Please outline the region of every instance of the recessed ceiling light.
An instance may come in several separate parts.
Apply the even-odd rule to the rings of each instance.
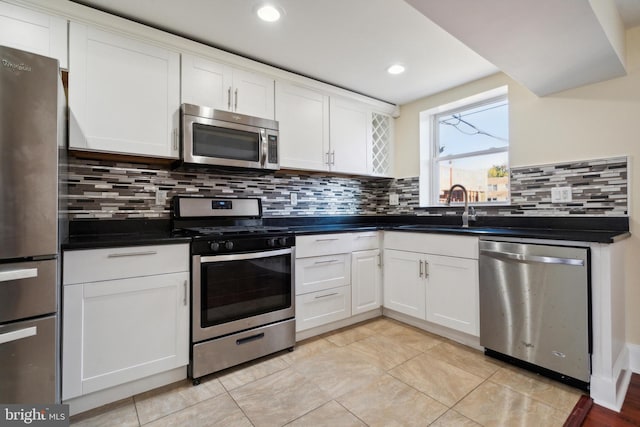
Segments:
[[[388,67],[387,71],[390,75],[391,74],[395,75],[403,73],[405,71],[405,67],[403,65],[397,64],[395,64]]]
[[[280,19],[282,13],[276,7],[272,5],[267,4],[258,8],[256,14],[257,12],[258,17],[264,21],[269,22],[274,22]]]

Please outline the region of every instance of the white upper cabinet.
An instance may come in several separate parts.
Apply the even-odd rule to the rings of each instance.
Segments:
[[[6,46],[58,59],[61,68],[68,69],[67,38],[67,21],[62,18],[37,12],[0,1],[0,45]]]
[[[371,117],[371,144],[368,157],[369,174],[374,176],[393,177],[393,161],[394,125],[393,118],[387,114],[376,112],[372,112]]]
[[[368,166],[371,136],[370,127],[370,111],[365,104],[345,99],[332,97],[330,104],[330,170],[337,172],[366,175],[369,170]]]
[[[132,38],[77,23],[71,21],[69,50],[71,72],[69,76],[70,140],[69,144],[72,149],[164,158],[178,158],[178,118],[180,99],[180,65],[178,53]]]
[[[280,140],[281,167],[292,169],[324,171],[361,175],[388,176],[392,174],[393,129],[391,116],[373,111],[369,104],[345,98],[330,96],[322,91],[278,80],[276,84],[276,118],[279,122]]]
[[[280,164],[282,168],[309,170],[328,170],[329,130],[329,97],[321,92],[308,88],[279,81],[276,84],[276,119],[279,123]]]
[[[200,57],[187,54],[182,54],[182,102],[269,119],[274,119],[274,80],[266,75],[240,70],[224,64]]]

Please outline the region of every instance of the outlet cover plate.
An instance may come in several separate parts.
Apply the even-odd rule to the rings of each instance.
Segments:
[[[399,204],[399,195],[395,193],[390,193],[389,196],[389,205],[394,206],[400,205]]]
[[[571,187],[555,187],[551,189],[551,203],[567,203],[572,201],[572,196]]]

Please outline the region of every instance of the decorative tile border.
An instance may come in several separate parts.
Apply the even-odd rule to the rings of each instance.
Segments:
[[[68,190],[61,198],[70,219],[94,218],[111,219],[136,218],[170,218],[170,198],[176,195],[189,195],[235,197],[258,197],[262,199],[264,216],[304,216],[398,214],[439,215],[457,212],[459,208],[419,208],[418,177],[398,179],[359,178],[285,172],[262,174],[211,173],[202,169],[185,171],[169,169],[163,166],[80,159],[69,157],[68,170],[62,179]],[[477,212],[488,215],[529,215],[533,216],[556,215],[605,215],[624,216],[628,214],[627,157],[514,168],[511,171],[511,206],[491,207],[480,207]],[[551,204],[551,187],[572,186],[573,202],[565,204]],[[155,193],[158,189],[168,192],[167,204],[155,205]],[[399,194],[398,206],[389,206],[389,193]],[[290,192],[297,193],[298,202],[295,207],[290,204]]]

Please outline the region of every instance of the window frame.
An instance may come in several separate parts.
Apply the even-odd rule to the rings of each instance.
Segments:
[[[439,164],[444,161],[474,157],[507,152],[507,168],[509,168],[510,160],[510,142],[504,147],[493,148],[460,154],[456,154],[439,157],[438,128],[437,119],[441,116],[478,107],[484,105],[504,100],[508,101],[508,86],[503,86],[498,88],[420,112],[420,165],[419,188],[419,207],[442,207],[447,205],[439,202],[440,189],[437,174],[439,174]],[[507,200],[498,202],[494,201],[468,203],[475,206],[505,206],[510,205],[510,183],[507,187]],[[451,202],[454,206],[462,203],[456,202]]]

